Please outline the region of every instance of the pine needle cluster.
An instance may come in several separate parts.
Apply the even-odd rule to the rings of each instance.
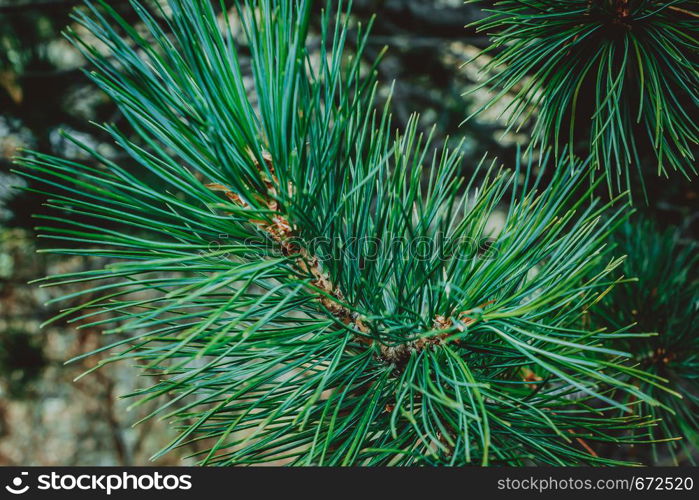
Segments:
[[[699,128],[696,118],[699,108],[699,15],[696,2],[691,0],[503,0],[484,10],[490,15],[474,25],[491,36],[492,45],[480,54],[489,58],[482,71],[489,75],[481,85],[494,89],[496,95],[482,107],[487,109],[505,96],[513,98],[504,111],[510,124],[523,122],[533,116],[532,147],[554,148],[558,151],[577,150],[583,156],[592,156],[592,166],[607,172],[609,185],[619,191],[631,185],[631,174],[636,171],[641,180],[649,167],[655,166],[659,176],[674,170],[689,178],[697,173],[696,162]]]
[[[616,247],[616,252],[628,255],[619,270],[625,275],[636,278],[614,288],[593,311],[593,320],[599,326],[614,330],[633,321],[637,330],[654,334],[646,337],[620,338],[616,343],[617,348],[634,353],[634,361],[640,369],[663,378],[681,397],[646,386],[640,388],[664,401],[665,408],[644,406],[639,409],[657,421],[651,432],[654,439],[653,456],[656,463],[663,459],[663,451],[667,451],[676,463],[696,460],[699,447],[699,296],[699,250],[694,242],[681,241],[679,232],[672,228],[660,231],[651,219],[638,218],[626,223],[611,236],[610,244]]]
[[[137,30],[103,1],[76,12],[76,19],[98,43],[68,34],[95,68],[89,75],[118,106],[135,133],[101,125],[130,161],[121,165],[90,146],[73,140],[93,161],[82,164],[30,151],[19,160],[22,172],[60,215],[44,215],[41,231],[57,253],[100,257],[109,262],[104,268],[48,277],[41,286],[85,285],[62,299],[81,302],[60,314],[81,327],[98,327],[115,340],[99,350],[109,353],[100,364],[125,361],[138,364],[153,381],[150,387],[132,396],[140,402],[158,400],[162,404],[152,415],[172,420],[180,435],[156,456],[196,439],[209,443],[199,462],[217,465],[279,463],[306,465],[619,464],[594,452],[595,443],[645,442],[649,417],[635,410],[640,405],[669,406],[648,393],[663,394],[663,376],[635,368],[630,355],[612,343],[628,329],[604,330],[585,326],[584,319],[614,283],[611,273],[623,260],[609,256],[608,237],[627,215],[625,202],[599,202],[587,180],[588,164],[563,158],[538,170],[526,162],[509,171],[486,161],[464,178],[459,144],[436,151],[417,131],[417,117],[401,132],[391,130],[390,105],[376,109],[376,70],[362,61],[368,30],[358,25],[356,47],[348,51],[349,8],[344,2],[323,11],[320,36],[310,34],[310,0],[248,0],[223,11],[204,0],[168,0],[166,8],[154,13],[137,1],[132,2],[143,26]],[[500,213],[505,221],[495,230],[490,222]],[[249,53],[249,78],[240,60]]]

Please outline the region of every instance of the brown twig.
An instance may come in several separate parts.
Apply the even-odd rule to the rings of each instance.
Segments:
[[[699,18],[699,13],[687,10],[679,7],[673,6],[668,6],[667,8],[674,11],[682,13],[688,15],[692,17]]]
[[[630,14],[629,0],[617,0],[616,2],[615,9],[618,17],[622,19],[627,18]]]
[[[334,285],[327,272],[323,269],[319,259],[293,241],[294,229],[286,217],[280,213],[278,204],[275,198],[279,181],[275,175],[271,156],[265,153],[263,157],[268,171],[272,174],[272,179],[267,178],[266,173],[257,165],[268,193],[256,196],[256,200],[262,203],[273,215],[270,220],[251,218],[250,222],[266,233],[279,244],[284,254],[288,256],[297,255],[295,266],[303,273],[313,276],[311,284],[320,291],[318,300],[327,311],[344,324],[352,327],[361,334],[356,337],[359,342],[372,346],[376,340],[369,338],[370,330],[363,317],[342,304],[346,303],[343,292]],[[394,346],[382,344],[379,346],[380,356],[383,361],[399,366],[405,364],[412,354],[427,348],[437,346],[450,336],[449,331],[435,336],[422,337],[412,341]],[[228,200],[242,208],[250,207],[241,197],[226,186],[218,183],[205,184],[210,190],[223,193]],[[454,325],[451,319],[438,315],[433,322],[433,330],[451,330]],[[458,315],[460,323],[457,328],[462,330],[476,320],[468,315],[474,310],[467,310]],[[488,301],[478,306],[479,309],[494,302]]]
[[[313,276],[311,284],[322,292],[317,300],[335,317],[345,324],[354,326],[358,331],[368,334],[370,330],[361,317],[343,305],[345,299],[340,289],[333,284],[328,274],[323,270],[319,259],[297,244],[293,239],[294,229],[286,217],[280,213],[278,203],[274,198],[276,194],[276,187],[279,183],[275,175],[271,157],[266,154],[262,154],[273,179],[263,179],[268,191],[263,197],[258,195],[256,199],[264,204],[268,210],[274,214],[270,221],[250,218],[250,222],[266,233],[279,244],[284,254],[288,256],[297,255],[295,262],[296,267],[302,272]],[[222,192],[233,203],[243,208],[249,208],[248,204],[237,194],[224,185],[215,183],[206,185],[210,190]]]
[[[599,456],[595,451],[586,441],[579,437],[576,437],[575,440],[591,455],[596,458]],[[574,434],[574,432],[572,429],[568,429],[568,433]]]

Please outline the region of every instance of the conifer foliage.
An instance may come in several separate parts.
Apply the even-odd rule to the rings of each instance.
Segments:
[[[699,127],[696,118],[699,107],[699,14],[696,1],[690,0],[503,0],[486,9],[489,15],[474,25],[491,36],[492,45],[481,54],[491,58],[482,69],[488,76],[482,84],[495,90],[494,98],[483,107],[490,107],[505,96],[514,97],[505,112],[510,123],[519,123],[526,117],[535,115],[531,146],[559,148],[563,143],[574,147],[583,139],[586,143],[579,154],[592,156],[593,166],[607,171],[609,184],[620,190],[629,185],[631,171],[637,169],[642,178],[644,165],[656,166],[658,176],[676,170],[688,177],[696,174],[696,153],[699,140]]]
[[[656,393],[652,387],[644,388],[666,403],[666,409],[642,406],[641,410],[650,414],[657,423],[653,428],[653,438],[660,443],[654,447],[655,461],[665,456],[661,447],[667,449],[676,462],[696,461],[699,444],[699,301],[699,255],[696,243],[681,240],[679,231],[673,228],[660,231],[651,219],[638,218],[625,224],[613,234],[610,243],[616,246],[616,253],[628,255],[620,270],[624,275],[635,278],[631,281],[617,286],[604,298],[599,307],[593,309],[594,319],[598,326],[614,330],[633,322],[637,323],[636,330],[653,333],[650,337],[620,338],[615,345],[619,348],[634,353],[634,360],[641,369],[664,378],[682,397],[678,398],[666,393]]]
[[[361,61],[368,31],[361,26],[354,51],[346,50],[349,18],[347,4],[328,3],[317,39],[309,36],[310,0],[248,0],[232,6],[238,24],[204,0],[170,0],[157,17],[140,2],[132,2],[146,30],[133,28],[105,3],[89,4],[75,16],[101,47],[70,34],[94,67],[89,76],[116,102],[136,133],[133,137],[107,123],[103,127],[135,165],[121,165],[76,140],[94,162],[82,164],[29,151],[23,156],[21,172],[43,186],[50,206],[62,215],[44,215],[43,235],[58,253],[99,257],[109,262],[101,269],[48,277],[42,286],[92,285],[62,298],[81,302],[60,314],[83,327],[100,327],[114,339],[103,362],[138,363],[153,385],[132,397],[163,402],[153,416],[167,418],[181,432],[158,456],[191,440],[206,440],[208,451],[198,457],[203,465],[253,464],[274,461],[297,465],[520,464],[616,464],[594,452],[595,441],[647,440],[645,426],[635,407],[660,404],[638,386],[662,393],[662,377],[635,369],[627,354],[611,344],[618,333],[583,327],[585,313],[613,283],[609,273],[622,262],[607,255],[606,239],[625,217],[624,203],[595,201],[586,176],[587,165],[561,158],[546,185],[530,163],[509,172],[484,162],[471,177],[461,178],[459,146],[432,153],[429,139],[418,135],[416,118],[398,134],[390,129],[390,106],[375,110],[376,72]],[[488,223],[503,204],[505,221],[497,232]],[[247,80],[239,59],[249,50],[252,81]]]

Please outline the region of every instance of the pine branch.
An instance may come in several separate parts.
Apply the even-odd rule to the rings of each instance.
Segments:
[[[512,100],[503,110],[511,126],[532,119],[532,147],[553,147],[558,155],[578,148],[581,155],[592,157],[594,168],[606,170],[610,188],[619,191],[629,187],[631,175],[647,178],[650,167],[656,166],[657,174],[666,176],[672,169],[688,177],[697,173],[695,160],[699,138],[699,127],[694,119],[699,103],[699,68],[696,56],[699,45],[699,35],[691,0],[675,0],[671,2],[614,0],[579,0],[554,4],[545,0],[532,2],[502,1],[488,11],[489,17],[473,25],[491,35],[492,43],[480,56],[491,57],[482,70],[486,77],[482,85],[493,89],[496,93],[493,99],[474,112],[473,116],[507,96]]]
[[[264,220],[251,219],[249,222],[270,236],[272,240],[279,244],[282,255],[295,256],[294,265],[299,273],[313,276],[311,283],[320,293],[318,300],[330,315],[361,334],[355,337],[358,342],[371,346],[374,342],[370,335],[370,329],[366,323],[366,319],[342,305],[346,300],[341,290],[333,284],[329,275],[323,268],[318,257],[314,255],[294,241],[293,235],[295,231],[289,221],[288,216],[279,212],[279,204],[275,200],[276,188],[279,184],[270,155],[263,152],[263,158],[272,178],[265,181],[267,191],[256,196],[273,215],[271,224]],[[433,322],[433,330],[441,333],[428,337],[424,337],[396,346],[379,345],[379,356],[385,363],[403,367],[410,356],[428,347],[438,346],[450,336],[448,332],[454,325],[452,320],[443,316],[436,316]],[[207,184],[206,187],[214,191],[222,192],[228,200],[243,208],[250,208],[241,198],[227,187],[220,184]],[[459,314],[460,332],[476,320],[468,316],[470,310]],[[480,309],[491,304],[492,299],[476,307]],[[291,184],[288,191],[293,192],[294,188]],[[264,174],[257,163],[258,171]]]
[[[635,410],[638,406],[660,404],[637,385],[663,390],[661,377],[638,371],[627,361],[631,355],[608,346],[616,333],[585,328],[582,319],[609,289],[608,277],[622,260],[608,258],[608,266],[588,277],[607,253],[606,238],[626,218],[626,206],[617,199],[605,204],[593,197],[584,162],[556,161],[551,182],[544,186],[545,165],[521,164],[512,172],[483,161],[468,178],[461,177],[460,143],[434,152],[430,138],[419,135],[417,116],[400,132],[391,131],[390,105],[376,110],[376,66],[366,68],[361,57],[368,38],[363,26],[351,55],[346,47],[351,18],[345,4],[323,14],[319,37],[309,34],[311,2],[298,0],[248,0],[235,7],[241,33],[233,33],[231,20],[206,1],[170,0],[168,12],[152,12],[133,2],[144,29],[135,29],[105,2],[78,12],[75,19],[107,49],[108,54],[70,33],[95,70],[89,75],[118,105],[137,137],[129,137],[112,125],[102,125],[132,162],[123,166],[73,138],[95,167],[30,151],[18,163],[58,215],[39,215],[46,223],[38,229],[57,254],[105,257],[110,263],[103,269],[46,278],[41,286],[87,285],[62,298],[83,303],[56,316],[126,337],[99,349],[111,353],[103,363],[134,361],[153,378],[153,386],[131,395],[140,401],[165,400],[152,415],[171,420],[180,435],[155,456],[190,443],[212,443],[197,457],[203,465],[257,464],[280,460],[294,465],[620,464],[590,451],[598,442],[644,442],[649,421]],[[241,52],[250,53],[250,80],[240,66]],[[501,212],[505,221],[494,231],[488,223]]]
[[[698,459],[699,439],[696,430],[699,426],[699,385],[696,378],[697,356],[699,349],[699,282],[696,277],[699,269],[699,254],[695,243],[681,241],[676,230],[659,231],[653,221],[636,217],[632,222],[628,222],[610,238],[610,243],[618,248],[616,252],[628,254],[628,258],[620,270],[632,279],[614,289],[594,311],[593,320],[600,327],[616,329],[623,324],[637,323],[639,331],[650,332],[646,337],[628,338],[620,337],[616,342],[618,348],[635,353],[635,362],[646,372],[656,374],[668,380],[672,388],[683,396],[681,400],[664,391],[657,392],[651,387],[645,388],[666,404],[664,408],[640,408],[659,423],[653,429],[653,436],[658,442],[653,447],[654,462],[658,463],[662,449],[667,450],[676,464],[680,463],[682,455],[693,463]]]

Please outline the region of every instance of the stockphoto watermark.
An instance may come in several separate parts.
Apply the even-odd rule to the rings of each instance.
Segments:
[[[241,242],[226,234],[220,234],[208,244],[207,250],[200,250],[200,255],[217,261],[224,260],[237,253],[237,249],[262,250],[272,255],[283,255],[285,249],[294,248],[303,249],[321,262],[354,260],[363,265],[384,260],[394,261],[398,258],[414,261],[426,262],[462,260],[493,260],[497,258],[498,252],[497,244],[491,239],[484,237],[479,239],[467,237],[452,238],[417,236],[419,237],[392,237],[388,238],[370,237],[329,238],[321,237],[310,239],[290,238],[284,241],[284,246],[268,238],[249,238]]]
[[[110,495],[116,492],[158,491],[169,492],[190,490],[192,486],[192,478],[190,474],[176,472],[164,473],[157,471],[132,472],[122,471],[106,473],[82,473],[78,470],[70,472],[40,472],[31,474],[25,470],[14,475],[4,487],[6,492],[17,496],[39,491],[52,492],[90,492]]]

